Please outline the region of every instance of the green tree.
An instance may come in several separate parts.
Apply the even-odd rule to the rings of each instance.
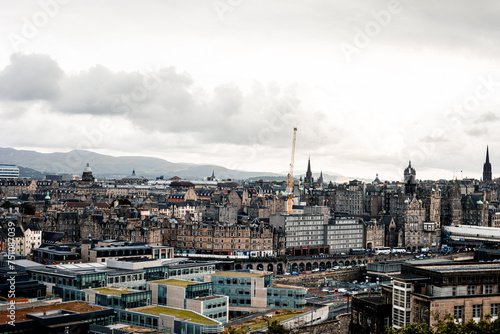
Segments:
[[[8,201],[6,201],[0,206],[3,208],[7,209],[11,207],[15,207],[15,204],[14,206],[11,202],[7,200]]]
[[[461,324],[454,320],[450,314],[445,315],[444,319],[439,319],[439,313],[436,313],[433,318],[438,322],[430,328],[427,324],[417,324],[413,323],[399,329],[394,329],[387,326],[384,332],[386,334],[429,334],[433,333],[440,334],[496,334],[500,333],[500,319],[491,322],[491,315],[486,315],[484,320],[482,320],[477,323],[471,319],[468,323]]]
[[[117,203],[120,205],[131,205],[131,203],[129,199],[125,198],[117,198],[114,200],[119,202]]]
[[[34,215],[36,211],[36,209],[34,205],[30,203],[26,203],[26,202],[20,205],[22,209],[24,214],[29,215]]]
[[[287,334],[291,332],[285,328],[283,325],[280,324],[279,325],[277,321],[273,321],[269,326],[267,332],[265,333],[270,334]]]

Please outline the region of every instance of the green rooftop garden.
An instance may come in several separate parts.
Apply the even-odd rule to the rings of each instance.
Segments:
[[[155,283],[163,285],[168,285],[172,286],[185,287],[190,286],[188,285],[200,284],[200,282],[194,282],[182,280],[172,279],[165,279],[167,280],[153,281],[150,283]]]
[[[275,321],[279,323],[290,318],[297,316],[305,312],[300,312],[302,313],[293,313],[273,316],[272,318],[268,318],[268,321],[266,320],[262,320],[255,323],[249,326],[251,331],[267,327],[268,326],[268,322],[269,320],[269,325],[270,324]]]
[[[132,291],[120,290],[116,289],[104,288],[98,288],[92,289],[100,294],[107,295],[109,295],[120,296],[124,294],[128,294],[133,292]]]
[[[211,320],[191,311],[177,309],[159,306],[155,306],[153,307],[149,307],[137,309],[133,310],[142,313],[154,315],[164,314],[176,317],[178,319],[184,320],[195,323],[203,325],[218,325],[218,322]]]

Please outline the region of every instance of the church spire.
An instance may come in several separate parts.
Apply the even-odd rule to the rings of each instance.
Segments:
[[[310,156],[308,159],[308,165],[306,174],[304,179],[304,183],[308,186],[312,186],[312,185],[314,181],[312,175],[311,167],[310,162]]]
[[[489,148],[487,145],[486,160],[486,161],[483,166],[483,182],[487,182],[492,181],[492,171],[491,164],[489,161]]]

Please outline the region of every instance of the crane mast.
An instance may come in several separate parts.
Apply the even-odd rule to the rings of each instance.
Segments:
[[[292,151],[291,156],[290,171],[288,175],[287,176],[287,212],[288,214],[292,214],[293,210],[293,202],[292,198],[293,188],[293,176],[294,158],[295,150],[296,136],[297,128],[294,128],[293,136]]]

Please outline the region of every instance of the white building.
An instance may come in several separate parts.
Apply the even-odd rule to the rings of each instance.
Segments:
[[[0,164],[0,179],[18,179],[19,177],[19,169],[18,167],[14,165]]]
[[[363,223],[361,219],[355,218],[342,218],[340,219],[331,219],[328,224],[326,234],[327,244],[330,248],[330,253],[347,252],[351,249],[356,249],[364,248],[363,227]]]

